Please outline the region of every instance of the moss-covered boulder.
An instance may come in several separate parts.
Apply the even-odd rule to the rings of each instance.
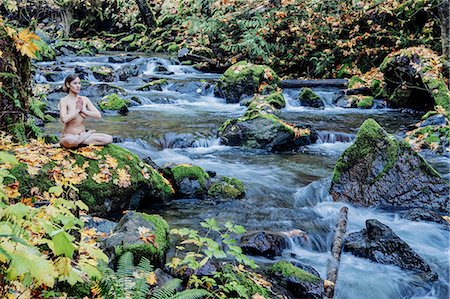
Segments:
[[[436,110],[430,111],[423,116],[421,121],[415,125],[415,128],[407,132],[405,140],[407,142],[417,151],[428,150],[440,155],[450,155],[450,123],[449,114],[445,110],[439,108]]]
[[[290,262],[286,261],[280,261],[275,263],[270,267],[269,272],[275,280],[292,293],[295,294],[295,298],[303,298],[320,299],[325,298],[325,295],[323,285],[323,281],[315,270],[310,267],[305,267],[306,271],[303,269],[294,265]]]
[[[369,96],[363,96],[357,103],[357,107],[363,109],[371,109],[373,105],[373,97]]]
[[[249,109],[255,109],[255,107],[260,106],[269,105],[273,107],[271,110],[275,111],[276,109],[280,109],[285,107],[286,106],[286,102],[284,97],[282,93],[280,92],[274,92],[268,95],[263,95],[257,94],[252,98],[241,102],[241,105],[249,107]]]
[[[219,199],[237,199],[245,197],[245,190],[244,185],[240,179],[227,177],[226,176],[219,179],[219,180],[212,184],[208,191],[208,196],[212,198]]]
[[[131,104],[129,100],[128,100],[123,99],[114,93],[112,94],[104,97],[98,101],[98,105],[101,110],[106,111],[116,111],[120,113],[121,114],[127,114],[128,112],[128,108]]]
[[[32,140],[29,144],[21,146],[16,144],[2,143],[0,149],[11,153],[15,155],[19,163],[10,170],[15,179],[9,178],[6,184],[12,186],[16,198],[27,197],[37,200],[41,199],[49,188],[59,184],[69,184],[77,188],[79,198],[89,206],[89,212],[99,216],[106,216],[128,209],[131,205],[135,208],[148,206],[156,200],[162,200],[173,196],[173,190],[170,182],[154,169],[127,150],[112,144],[105,146],[91,146],[68,150],[55,145]]]
[[[96,65],[97,66],[92,66],[89,68],[92,72],[94,77],[98,80],[104,82],[112,82],[115,80],[115,76],[114,71],[111,67],[104,66],[100,66]]]
[[[209,182],[209,176],[204,169],[199,166],[187,164],[180,164],[175,166],[170,166],[164,169],[164,173],[172,180],[174,184],[175,192],[176,196],[183,197],[202,197],[206,196],[208,188]]]
[[[324,108],[324,104],[322,100],[319,95],[317,95],[312,89],[305,87],[307,88],[302,88],[298,98],[302,106],[317,108]]]
[[[264,94],[269,94],[272,92],[276,91],[279,86],[280,80],[278,76],[270,67],[263,65],[258,65],[246,62],[247,61],[241,61],[228,68],[218,81],[215,91],[216,96],[224,97],[228,103],[238,103],[243,97],[250,97],[257,93]]]
[[[114,263],[126,252],[132,252],[136,264],[144,257],[150,260],[155,265],[160,266],[164,265],[166,253],[169,247],[169,240],[168,235],[169,231],[169,227],[166,221],[160,215],[150,215],[145,213],[141,213],[133,211],[129,211],[121,219],[114,229],[112,234],[103,242],[102,246],[112,262]]]
[[[227,120],[219,129],[218,134],[223,144],[234,146],[244,146],[252,148],[266,149],[270,151],[286,151],[296,149],[302,146],[314,143],[317,139],[317,134],[310,128],[306,127],[302,127],[287,123],[271,113],[272,106],[267,104],[253,106],[251,104],[245,115],[239,118]]]
[[[334,169],[333,180],[330,192],[334,201],[346,201],[365,206],[376,206],[387,207],[392,206],[408,208],[420,207],[445,212],[449,212],[449,186],[432,167],[405,142],[397,140],[382,128],[372,119],[368,119],[362,125],[353,144],[347,148],[338,160]]]
[[[421,46],[404,49],[392,53],[385,58],[380,68],[384,75],[386,83],[386,90],[389,96],[388,105],[392,107],[402,107],[426,111],[431,110],[434,106],[439,105],[448,111],[450,107],[450,93],[442,75],[443,67],[443,63],[442,58],[431,50]]]
[[[167,79],[158,79],[160,80],[155,80],[145,84],[137,88],[137,90],[141,91],[145,91],[154,90],[160,91],[164,90],[161,88],[165,85],[167,85],[168,81]]]

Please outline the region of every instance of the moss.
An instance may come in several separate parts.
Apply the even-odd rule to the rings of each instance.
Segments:
[[[234,199],[241,198],[245,196],[245,191],[244,184],[239,179],[235,178],[223,177],[221,180],[213,184],[208,191],[208,196],[215,198],[229,198]]]
[[[96,73],[105,76],[109,76],[114,71],[111,68],[103,66],[91,66],[90,69],[93,73]]]
[[[183,165],[178,165],[172,168],[171,171],[176,182],[179,182],[186,178],[193,180],[197,180],[200,184],[202,187],[206,187],[206,183],[209,178],[209,176],[200,166],[181,164]]]
[[[347,86],[348,89],[351,89],[361,87],[361,85],[365,85],[367,83],[358,76],[352,76],[349,80]]]
[[[368,109],[372,108],[373,104],[373,97],[369,96],[365,96],[357,103],[357,107],[363,109]]]
[[[109,95],[104,98],[101,99],[98,103],[99,107],[103,110],[112,110],[116,111],[124,108],[130,105],[130,101],[120,98],[117,94],[113,93],[114,94]]]
[[[167,50],[169,53],[178,51],[179,47],[178,44],[174,43],[172,43],[168,45]]]
[[[319,102],[322,103],[322,101],[320,97],[311,89],[306,87],[307,88],[302,88],[301,92],[299,95],[299,100],[302,101],[300,102],[305,101],[309,103]]]
[[[136,213],[139,215],[151,224],[155,229],[154,231],[150,231],[150,234],[155,234],[155,239],[156,247],[152,242],[146,243],[124,245],[116,247],[115,250],[116,257],[117,259],[126,252],[132,252],[134,259],[135,263],[139,262],[143,256],[153,262],[162,263],[166,252],[170,246],[168,238],[169,231],[169,227],[167,223],[161,216],[157,215],[151,215],[144,213]]]
[[[269,270],[270,273],[280,273],[284,278],[293,277],[300,281],[304,281],[313,283],[320,282],[321,279],[318,277],[299,268],[295,266],[291,263],[286,261],[279,261],[272,265]]]
[[[337,161],[334,169],[333,180],[335,183],[340,179],[341,173],[347,170],[357,163],[358,160],[370,154],[373,154],[378,146],[381,140],[385,139],[387,143],[385,149],[383,149],[387,155],[387,162],[382,170],[375,179],[379,178],[387,172],[394,164],[397,159],[399,150],[399,142],[385,132],[383,128],[373,119],[367,119],[361,126],[359,131],[357,134],[355,142],[348,148],[344,152]]]
[[[138,88],[136,90],[143,91],[149,90],[150,87],[157,86],[165,85],[169,82],[168,81],[167,79],[158,79],[160,80],[155,80],[151,82],[147,83],[143,85]]]
[[[285,107],[286,106],[286,102],[284,97],[282,93],[280,92],[276,92],[272,93],[268,96],[265,99],[266,102],[271,105],[277,109],[280,109]]]
[[[238,84],[243,84],[252,85],[254,89],[254,93],[268,93],[272,92],[276,90],[280,81],[278,75],[269,67],[265,65],[260,65],[249,63],[246,61],[241,61],[228,68],[221,77],[219,83],[220,88],[224,88]],[[260,85],[264,82],[268,84],[262,89],[264,90],[259,90]]]
[[[373,79],[370,85],[370,89],[372,94],[374,98],[378,99],[387,97],[387,93],[385,89],[384,88],[383,83],[379,80],[377,79]]]
[[[431,92],[432,95],[434,99],[435,105],[438,105],[443,107],[446,111],[450,111],[450,94],[449,90],[444,81],[443,78],[430,78],[424,77],[423,80],[424,83]]]

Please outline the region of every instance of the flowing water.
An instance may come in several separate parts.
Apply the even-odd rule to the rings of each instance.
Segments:
[[[333,167],[338,157],[352,142],[359,127],[366,118],[375,118],[388,132],[399,135],[405,127],[419,120],[420,115],[387,109],[366,110],[337,108],[333,106],[333,100],[341,91],[337,89],[324,87],[315,89],[324,101],[325,109],[319,110],[300,106],[296,99],[301,89],[284,89],[287,106],[279,112],[280,118],[296,124],[307,124],[319,131],[318,143],[306,147],[298,153],[273,154],[266,151],[221,145],[217,135],[217,129],[226,119],[241,116],[246,108],[235,104],[226,104],[224,99],[214,97],[212,84],[220,75],[199,72],[190,67],[180,65],[174,58],[157,56],[138,58],[126,63],[110,63],[107,56],[93,57],[64,57],[57,60],[61,80],[77,66],[85,69],[95,65],[104,65],[116,70],[126,66],[135,65],[139,70],[139,74],[124,81],[115,80],[112,84],[125,89],[127,98],[138,97],[142,104],[131,108],[127,116],[107,114],[100,120],[87,122],[87,126],[123,139],[120,145],[144,157],[149,157],[159,165],[169,162],[194,164],[221,175],[236,177],[243,181],[246,187],[245,199],[233,201],[212,201],[197,199],[180,199],[158,204],[149,212],[161,214],[173,228],[184,226],[198,228],[200,221],[212,217],[221,222],[230,220],[243,226],[248,230],[288,231],[300,228],[308,233],[310,239],[306,242],[293,238],[290,247],[283,254],[284,258],[301,261],[311,265],[325,278],[337,214],[344,203],[333,203],[328,193]],[[439,281],[430,285],[419,282],[413,275],[394,266],[378,264],[344,253],[341,260],[335,298],[375,298],[449,298],[449,232],[437,224],[400,219],[394,212],[367,208],[360,208],[345,204],[349,209],[348,233],[358,231],[365,227],[365,220],[374,218],[387,225],[425,259],[439,276]],[[167,78],[170,82],[160,91],[136,91],[150,78]],[[430,156],[429,161],[445,177],[449,177],[449,159]],[[36,81],[45,83],[46,79],[39,70],[53,66],[55,62],[37,64]],[[61,124],[54,122],[46,126],[46,132],[57,133],[61,128]],[[100,84],[92,74],[87,74],[91,85]],[[261,264],[274,262],[259,257]],[[52,85],[62,84],[53,81]]]

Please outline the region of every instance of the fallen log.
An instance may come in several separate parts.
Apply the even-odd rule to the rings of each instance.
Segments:
[[[346,95],[363,95],[368,96],[366,95],[371,95],[371,90],[367,87],[360,87],[362,88],[348,89],[345,92]]]
[[[348,80],[346,79],[320,79],[304,80],[292,79],[289,79],[281,81],[281,87],[286,88],[292,88],[313,87],[321,87],[319,86],[332,87],[344,88],[348,85]]]
[[[329,298],[333,298],[334,294],[336,279],[337,281],[338,270],[340,262],[343,242],[346,230],[347,225],[348,211],[348,207],[342,207],[340,211],[336,227],[335,234],[333,241],[331,254],[332,256],[328,262],[327,267],[327,278],[324,282],[325,295]]]

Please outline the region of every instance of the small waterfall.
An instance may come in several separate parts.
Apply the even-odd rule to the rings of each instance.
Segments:
[[[317,143],[335,143],[340,142],[344,143],[347,142],[351,142],[355,139],[355,135],[347,133],[338,132],[320,131],[318,133],[318,137]]]

